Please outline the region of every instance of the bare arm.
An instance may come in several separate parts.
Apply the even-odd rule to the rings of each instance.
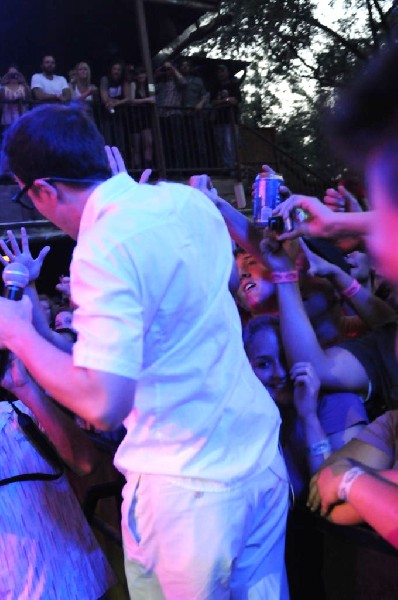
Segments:
[[[250,254],[262,261],[263,259],[260,249],[260,244],[262,240],[262,230],[257,228],[241,213],[236,209],[227,201],[219,197],[208,175],[198,175],[190,177],[189,184],[203,193],[212,201],[221,213],[228,228],[231,237],[236,243]]]
[[[292,195],[275,209],[274,214],[279,215],[286,219],[290,216],[291,212],[296,209],[302,209],[306,215],[306,219],[300,223],[297,223],[294,231],[282,234],[278,239],[282,240],[295,238],[302,235],[306,236],[325,237],[338,237],[350,235],[366,236],[369,232],[376,215],[373,211],[352,213],[348,212],[335,212],[331,210],[316,198],[298,195]]]
[[[29,408],[64,462],[74,471],[80,475],[90,474],[99,462],[99,453],[85,433],[74,422],[71,418],[67,415],[53,402],[48,398],[37,384],[31,379],[18,359],[13,358],[2,382],[3,387],[9,390]]]
[[[284,347],[289,363],[308,362],[315,366],[317,374],[321,382],[321,386],[335,390],[363,392],[367,391],[369,381],[365,370],[360,362],[348,351],[339,347],[334,347],[325,350],[320,346],[303,304],[298,283],[276,283],[279,303],[281,333]],[[295,270],[295,265],[282,246],[271,237],[267,237],[261,244],[264,263],[274,272],[287,272]]]
[[[364,467],[364,472],[354,480],[349,491],[346,503],[365,521],[371,525],[380,535],[396,548],[398,548],[398,485],[393,481],[396,477],[396,471],[377,471]],[[344,460],[327,467],[320,472],[317,483],[321,500],[322,514],[327,514],[328,510],[339,500],[339,489],[345,474],[352,466]]]
[[[302,425],[307,451],[307,462],[310,474],[316,472],[330,454],[327,437],[318,417],[317,411],[317,407],[320,384],[319,379],[311,364],[307,363],[295,363],[290,371],[290,376],[294,383],[294,403],[298,418]]]
[[[344,298],[352,307],[370,329],[382,324],[396,315],[389,304],[374,295],[370,289],[360,286],[355,293]],[[330,263],[312,252],[303,240],[300,240],[300,244],[307,257],[309,264],[309,274],[328,278],[329,280],[339,293],[349,289],[355,282],[354,278],[336,265]]]
[[[32,92],[34,99],[40,102],[53,101],[61,101],[61,96],[63,95],[57,94],[47,93],[42,90],[41,88],[37,87],[33,88],[32,87]]]
[[[29,302],[26,298],[20,302],[10,301],[0,297],[1,314],[0,318],[1,338],[0,342],[10,349],[24,364],[32,376],[47,393],[64,406],[98,428],[112,430],[119,426],[134,407],[135,381],[129,378],[101,371],[73,366],[72,356],[56,348],[49,342],[40,336],[29,321]]]

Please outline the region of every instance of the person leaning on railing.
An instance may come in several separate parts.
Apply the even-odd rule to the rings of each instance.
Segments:
[[[30,90],[24,77],[18,70],[17,65],[10,65],[6,73],[2,78],[0,82],[0,98],[2,106],[2,112],[1,123],[3,130],[10,125],[22,114],[27,111],[27,102],[31,97]]]

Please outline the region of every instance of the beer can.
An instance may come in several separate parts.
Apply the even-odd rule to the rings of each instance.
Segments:
[[[273,211],[276,207],[282,201],[279,190],[281,185],[284,185],[283,177],[281,175],[274,173],[267,174],[263,172],[256,176],[254,187],[253,210],[253,223],[260,227],[267,227],[269,220],[272,215]]]

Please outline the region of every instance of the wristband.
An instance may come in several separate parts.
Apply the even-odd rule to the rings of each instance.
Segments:
[[[355,279],[353,279],[353,280],[349,286],[339,293],[347,298],[351,298],[354,296],[359,292],[361,288],[361,284]]]
[[[293,271],[279,272],[273,272],[271,275],[271,279],[272,283],[276,284],[279,283],[288,283],[297,282],[299,278],[297,270],[291,270]]]
[[[307,448],[308,452],[309,452],[310,456],[317,456],[331,453],[331,446],[330,442],[328,438],[326,438],[322,440],[313,444]]]
[[[366,472],[358,466],[352,468],[345,472],[341,481],[338,488],[337,494],[339,499],[347,503],[351,488],[354,482],[357,478]]]

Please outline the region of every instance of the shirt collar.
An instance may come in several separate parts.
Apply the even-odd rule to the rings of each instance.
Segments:
[[[122,196],[133,188],[139,184],[125,172],[116,175],[98,185],[89,196],[83,211],[80,224],[78,237],[96,221],[100,216],[104,208],[111,202]]]

